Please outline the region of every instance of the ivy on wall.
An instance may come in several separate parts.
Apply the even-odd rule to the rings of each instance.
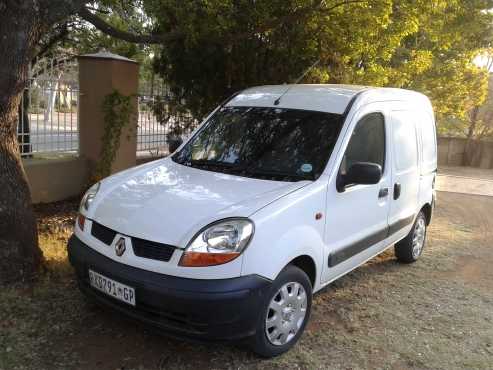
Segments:
[[[115,90],[106,96],[103,101],[102,108],[104,115],[104,131],[102,139],[102,145],[100,157],[92,177],[93,182],[98,181],[110,175],[112,163],[114,162],[117,152],[120,146],[120,139],[123,128],[128,125],[135,113],[134,107],[132,104],[132,96],[126,96]]]

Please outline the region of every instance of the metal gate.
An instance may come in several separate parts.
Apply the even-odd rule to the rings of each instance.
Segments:
[[[138,98],[138,118],[137,141],[137,156],[160,156],[167,154],[168,140],[178,137],[184,138],[189,135],[194,128],[198,125],[198,121],[187,111],[176,109],[176,106],[172,106],[172,93],[167,85],[161,80],[157,81],[154,77],[148,84],[146,81],[141,81],[141,86]]]

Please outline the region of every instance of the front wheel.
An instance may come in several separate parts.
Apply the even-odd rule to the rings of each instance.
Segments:
[[[411,263],[416,261],[420,256],[422,252],[425,245],[426,235],[426,218],[423,212],[424,211],[420,211],[416,218],[415,222],[411,230],[407,236],[395,245],[395,254],[398,261],[404,263]]]
[[[252,339],[252,350],[263,357],[273,357],[281,354],[287,351],[296,344],[303,332],[310,315],[312,299],[312,287],[309,279],[305,272],[295,266],[289,265],[282,271],[272,285],[265,299],[261,308],[255,336]]]

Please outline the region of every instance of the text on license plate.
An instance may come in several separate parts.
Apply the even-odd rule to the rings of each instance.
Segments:
[[[89,275],[90,285],[96,289],[102,292],[119,300],[129,304],[135,306],[135,292],[134,288],[128,286],[111,279],[89,269]]]

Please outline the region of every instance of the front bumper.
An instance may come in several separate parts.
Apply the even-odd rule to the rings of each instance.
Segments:
[[[68,242],[68,253],[70,262],[74,266],[81,291],[101,303],[154,326],[172,335],[211,340],[227,340],[244,338],[254,334],[258,317],[258,310],[272,282],[257,275],[252,275],[229,279],[207,280],[183,278],[155,273],[119,263],[93,250],[73,235]],[[89,268],[101,274],[134,288],[136,297],[136,306],[131,306],[90,287],[88,273]]]

